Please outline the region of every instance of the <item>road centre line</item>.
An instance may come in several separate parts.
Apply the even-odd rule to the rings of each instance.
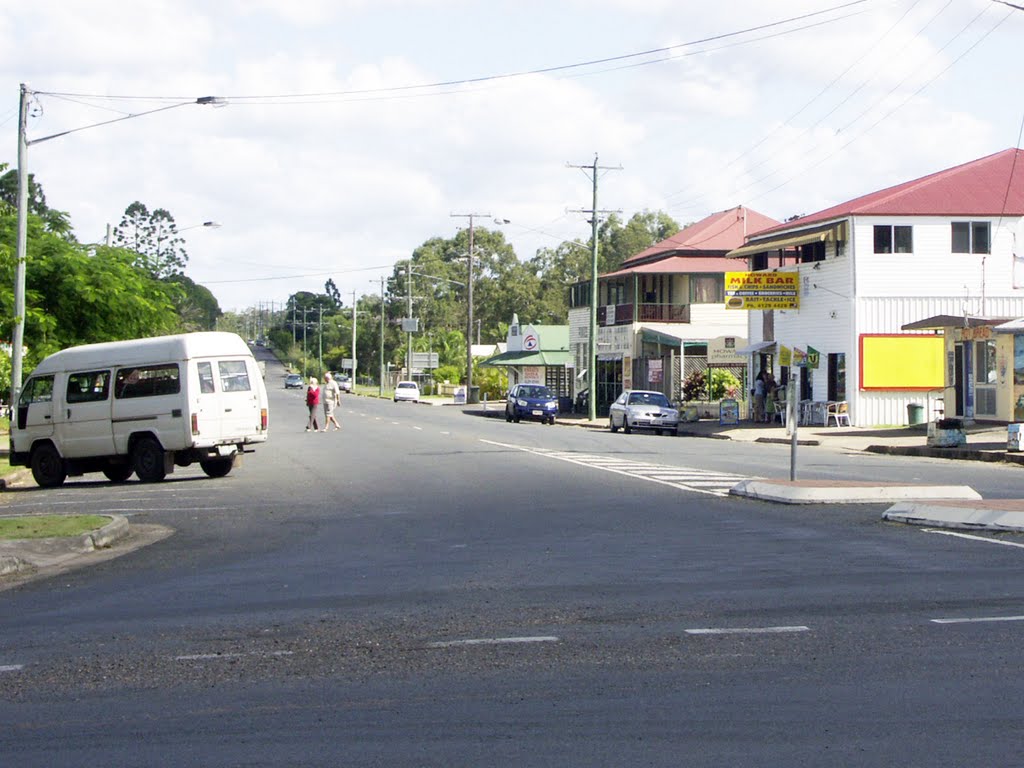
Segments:
[[[760,627],[744,628],[698,628],[685,630],[685,634],[696,635],[715,635],[738,634],[774,634],[804,632],[810,631],[808,626],[795,626]]]
[[[1024,616],[1007,616],[1005,617],[986,617],[954,618],[931,619],[931,623],[942,624],[982,623],[997,622],[1011,622],[1024,621]]]
[[[558,642],[560,638],[553,636],[530,636],[524,637],[481,638],[432,642],[426,645],[430,648],[444,648],[464,646],[487,645],[517,644],[553,642]]]
[[[1024,544],[1016,542],[1005,541],[986,537],[946,530],[927,528],[922,528],[921,531],[925,533],[930,533],[972,540],[987,543],[1020,548],[1024,548]]]
[[[181,655],[174,657],[174,661],[197,661],[240,658],[247,657],[275,657],[290,656],[294,655],[294,651],[255,652],[241,652],[207,653]]]
[[[24,665],[18,664],[14,664],[12,665],[4,665],[0,666],[0,673],[7,673],[21,671],[24,667]]]

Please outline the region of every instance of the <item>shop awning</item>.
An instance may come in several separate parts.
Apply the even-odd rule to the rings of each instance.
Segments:
[[[668,346],[699,347],[705,347],[708,341],[702,341],[683,338],[662,330],[647,328],[642,328],[642,341],[648,343],[655,343]]]
[[[949,315],[939,315],[906,324],[901,326],[901,330],[933,330],[951,327],[964,327],[997,326],[1006,322],[1011,318],[990,318]]]
[[[735,354],[740,355],[747,355],[764,352],[774,352],[777,344],[777,341],[763,341],[748,345],[735,351]]]
[[[738,258],[760,253],[788,248],[811,243],[845,239],[846,224],[842,223],[827,228],[788,237],[781,233],[778,238],[767,238],[761,241],[742,246],[726,254],[726,258]]]
[[[480,367],[544,366],[567,366],[573,361],[572,352],[565,350],[549,350],[547,351],[530,351],[506,352],[481,362]]]

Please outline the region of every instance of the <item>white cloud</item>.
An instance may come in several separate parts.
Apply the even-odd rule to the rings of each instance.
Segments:
[[[920,32],[944,3],[923,0],[883,39],[910,1],[863,5],[864,12],[843,22],[746,45],[735,39],[703,46],[704,53],[627,69],[615,64],[431,90],[350,93],[533,69],[672,45],[823,8],[808,0],[779,7],[746,1],[703,6],[697,16],[686,3],[606,1],[581,8],[577,2],[470,3],[459,0],[198,3],[142,0],[129,6],[115,0],[0,2],[0,70],[9,86],[0,99],[0,160],[13,162],[17,83],[74,93],[237,97],[224,110],[190,106],[85,131],[32,147],[29,162],[53,205],[70,212],[82,240],[96,241],[134,199],[170,210],[182,227],[213,219],[223,228],[189,230],[190,276],[209,285],[226,309],[286,297],[295,290],[319,290],[330,271],[343,293],[375,291],[367,267],[392,264],[432,236],[451,236],[459,225],[452,212],[487,211],[514,221],[505,230],[523,259],[563,238],[588,237],[587,217],[565,209],[590,207],[590,180],[565,164],[588,164],[597,152],[602,163],[624,169],[602,175],[599,207],[632,212],[663,207],[683,223],[742,202],[777,218],[808,211],[1005,148],[1016,140],[1020,108],[1006,95],[1022,91],[1024,73],[1004,66],[1024,24],[1024,13],[1010,19],[973,51],[956,61],[999,17],[991,10],[943,53],[939,51],[986,3],[956,3]],[[156,102],[80,102],[41,96],[44,114],[30,124],[30,136],[40,136],[160,105]],[[303,98],[238,99],[282,94],[322,94]]]

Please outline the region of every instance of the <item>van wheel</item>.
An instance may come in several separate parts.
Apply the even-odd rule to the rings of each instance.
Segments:
[[[134,471],[142,482],[158,482],[164,479],[166,475],[166,470],[164,462],[164,451],[157,439],[150,437],[144,437],[136,442],[133,452],[133,459]]]
[[[200,461],[200,466],[206,475],[211,478],[218,478],[226,476],[231,470],[233,466],[233,460],[229,458],[227,459],[217,459]]]
[[[67,476],[67,472],[63,460],[54,446],[48,442],[36,448],[32,453],[31,466],[33,477],[40,487],[55,487],[63,484]]]
[[[134,470],[131,464],[127,462],[123,464],[116,464],[109,466],[102,471],[109,481],[116,483],[124,482],[130,477]]]

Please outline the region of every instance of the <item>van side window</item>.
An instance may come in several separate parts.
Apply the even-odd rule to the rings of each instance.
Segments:
[[[214,392],[215,388],[212,363],[208,362],[199,362],[197,366],[200,384],[200,392],[205,394]]]
[[[54,385],[54,375],[50,375],[32,378],[26,383],[21,393],[19,403],[22,406],[27,406],[32,403],[39,402],[48,402],[52,401]]]
[[[115,399],[126,399],[176,394],[180,392],[180,383],[179,368],[177,364],[164,364],[158,365],[126,367],[117,370],[115,384]]]
[[[236,361],[218,361],[218,367],[221,383],[221,388],[223,392],[235,392],[250,391],[251,389],[247,368],[244,360]]]
[[[67,383],[66,402],[70,404],[76,403],[104,401],[108,398],[110,375],[109,369],[100,371],[80,372],[69,374]]]

